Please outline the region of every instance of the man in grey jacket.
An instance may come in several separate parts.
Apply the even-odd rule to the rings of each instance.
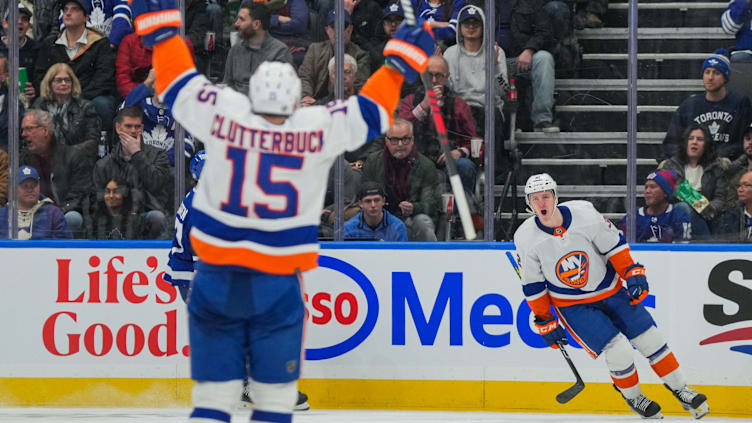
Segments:
[[[483,36],[484,32],[485,18],[484,13],[478,6],[468,5],[460,9],[456,44],[448,48],[444,53],[444,57],[449,67],[449,82],[452,90],[470,106],[476,123],[476,128],[481,135],[484,129],[486,84],[485,79],[485,41]],[[494,80],[501,85],[496,88],[494,105],[498,117],[495,123],[500,124],[503,105],[502,93],[504,92],[502,88],[507,83],[507,69],[505,53],[501,48],[495,45],[496,57]]]
[[[223,82],[235,90],[244,94],[248,94],[249,79],[258,66],[265,61],[278,61],[293,64],[293,60],[288,47],[282,42],[271,36],[268,32],[270,20],[270,11],[263,3],[244,1],[240,7],[235,24],[239,40],[228,52]]]

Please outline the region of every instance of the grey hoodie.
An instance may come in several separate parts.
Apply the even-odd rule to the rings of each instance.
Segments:
[[[463,46],[464,38],[461,33],[461,24],[458,23],[456,36],[457,44],[450,47],[444,52],[444,57],[449,65],[449,84],[456,94],[465,100],[471,107],[485,107],[485,38],[481,47],[477,52],[469,52]],[[508,80],[506,62],[506,57],[503,49],[498,48],[498,61],[496,65],[494,81],[498,81],[495,90],[495,106],[501,111],[503,104],[503,87],[498,83],[499,77],[503,78],[504,86]],[[471,5],[466,5],[459,11],[458,18],[468,8],[475,7],[479,13],[479,17],[485,28],[485,15],[481,9]]]

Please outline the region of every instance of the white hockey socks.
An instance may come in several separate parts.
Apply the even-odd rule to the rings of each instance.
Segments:
[[[193,388],[192,393],[194,408],[190,418],[190,423],[213,423],[220,422],[229,423],[231,420],[231,412],[235,407],[243,389],[243,380],[232,380],[224,382],[196,382]]]
[[[272,384],[268,384],[250,380],[249,385],[250,390],[254,403],[254,408],[251,418],[251,422],[263,422],[286,423],[292,422],[292,413],[298,397],[297,385],[297,381],[288,383]]]
[[[654,327],[652,327],[630,341],[642,355],[647,358],[656,374],[674,391],[680,390],[686,386],[686,381],[683,375],[679,369],[679,364],[674,355],[667,345],[661,333]]]
[[[626,399],[631,399],[637,398],[641,393],[638,374],[633,359],[633,354],[631,346],[628,340],[620,332],[604,347],[603,352],[607,366],[609,369],[614,384]]]

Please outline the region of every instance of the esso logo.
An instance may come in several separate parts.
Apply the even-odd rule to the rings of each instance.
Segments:
[[[587,254],[583,251],[573,251],[558,260],[555,267],[557,278],[563,283],[574,288],[582,288],[587,284],[589,271],[589,259]]]
[[[346,353],[360,345],[374,329],[378,316],[379,309],[378,298],[373,284],[363,273],[353,266],[341,260],[332,257],[320,255],[318,261],[319,266],[314,280],[307,283],[305,297],[307,326],[308,334],[306,338],[306,360],[321,360],[336,357]]]

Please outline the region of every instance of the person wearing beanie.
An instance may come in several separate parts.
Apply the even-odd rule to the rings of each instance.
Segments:
[[[656,170],[647,176],[644,186],[644,194],[645,206],[638,208],[636,215],[636,241],[641,242],[670,242],[689,241],[691,237],[691,219],[684,209],[674,207],[670,202],[676,185],[677,175],[671,170]],[[626,232],[626,215],[621,221],[618,226],[622,232]]]
[[[702,76],[705,93],[695,94],[684,100],[673,115],[663,143],[664,157],[670,157],[676,154],[683,130],[693,123],[707,125],[719,156],[733,160],[742,153],[742,141],[743,133],[752,120],[752,105],[749,99],[743,94],[729,91],[726,86],[730,76],[728,53],[726,49],[721,48],[707,58],[702,65]]]

